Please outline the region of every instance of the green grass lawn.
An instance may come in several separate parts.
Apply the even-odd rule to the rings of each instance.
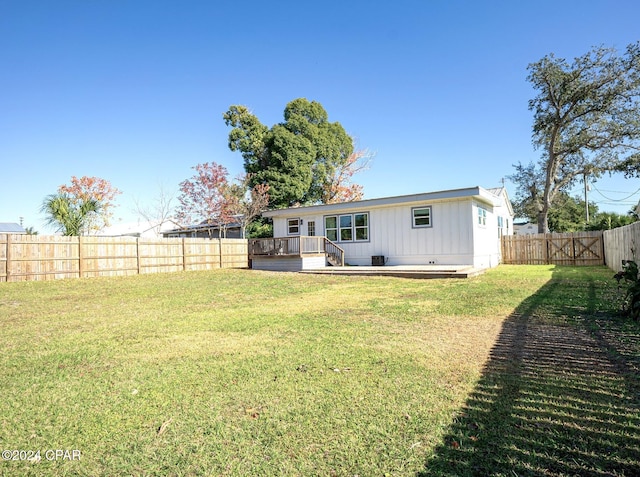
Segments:
[[[609,269],[542,266],[503,266],[469,280],[412,280],[392,278],[339,277],[233,270],[147,275],[131,277],[0,284],[0,450],[41,451],[32,461],[14,460],[34,455],[3,452],[0,475],[306,476],[527,475],[640,475],[639,326],[616,315],[620,296]]]

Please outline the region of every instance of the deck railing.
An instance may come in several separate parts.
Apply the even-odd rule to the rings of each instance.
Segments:
[[[325,254],[332,265],[340,266],[344,266],[344,250],[323,236],[294,236],[290,237],[265,238],[255,239],[249,239],[248,247],[250,256],[302,256],[310,254]]]

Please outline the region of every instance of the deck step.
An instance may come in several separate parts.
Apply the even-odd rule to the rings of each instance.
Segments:
[[[456,268],[454,267],[447,267],[429,268],[382,266],[380,267],[358,266],[333,267],[303,270],[299,273],[352,276],[385,276],[407,278],[425,279],[448,278],[469,278],[477,276],[485,272],[485,269],[477,269],[469,266]]]

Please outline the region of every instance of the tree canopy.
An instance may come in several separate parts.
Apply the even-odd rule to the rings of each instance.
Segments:
[[[640,42],[628,46],[624,54],[619,57],[614,49],[598,47],[570,63],[551,54],[528,66],[529,73],[528,80],[539,93],[529,103],[529,109],[534,112],[533,133],[533,145],[543,151],[538,165],[526,166],[516,165],[516,173],[511,178],[518,186],[520,195],[531,195],[531,204],[536,208],[539,232],[548,231],[548,216],[557,194],[567,190],[586,174],[597,179],[605,172],[618,170],[623,163],[633,164],[640,160],[639,150],[640,132]]]
[[[98,207],[87,216],[86,228],[85,232],[94,232],[110,225],[110,220],[113,215],[112,209],[115,207],[115,198],[122,193],[107,180],[102,178],[84,176],[80,177],[72,176],[70,184],[61,185],[58,189],[58,193],[62,195],[66,195],[75,206],[80,210],[86,202],[87,204],[94,200]]]
[[[266,207],[269,196],[269,186],[263,183],[250,187],[250,176],[246,175],[239,178],[237,183],[230,182],[228,178],[228,171],[224,166],[213,162],[195,165],[193,168],[197,173],[180,183],[179,205],[177,209],[179,221],[205,223],[220,229],[222,236],[226,235],[226,229],[231,224],[240,224],[243,238],[247,227]]]
[[[92,198],[79,199],[74,197],[67,193],[60,192],[46,197],[42,205],[41,210],[45,215],[47,225],[53,226],[56,230],[66,236],[79,236],[87,233],[93,216],[100,213],[101,205],[98,201]]]
[[[61,185],[58,189],[57,193],[47,196],[43,202],[41,210],[46,216],[47,224],[52,226],[65,235],[76,236],[82,235],[97,231],[109,225],[115,198],[120,192],[117,188],[113,187],[109,181],[101,178],[84,176],[79,178],[73,175],[69,184]]]
[[[298,203],[303,204],[320,203],[326,200],[328,190],[338,190],[335,184],[336,178],[350,178],[352,174],[339,174],[341,168],[347,167],[354,154],[354,143],[339,122],[329,122],[327,113],[320,103],[303,98],[299,98],[287,104],[284,111],[284,121],[269,128],[261,123],[245,106],[232,105],[223,116],[226,124],[232,128],[229,134],[229,148],[233,151],[240,151],[244,159],[244,168],[250,179],[252,185],[269,184],[270,207],[286,207]],[[351,195],[344,194],[345,199]]]

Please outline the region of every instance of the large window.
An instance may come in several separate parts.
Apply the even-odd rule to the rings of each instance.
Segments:
[[[299,235],[300,233],[300,220],[299,218],[296,218],[292,219],[287,219],[287,225],[288,235]]]
[[[412,224],[413,228],[431,227],[431,207],[417,207],[412,209]]]
[[[329,240],[342,242],[365,241],[369,241],[369,228],[368,213],[357,213],[353,214],[345,214],[325,217],[325,235]]]

